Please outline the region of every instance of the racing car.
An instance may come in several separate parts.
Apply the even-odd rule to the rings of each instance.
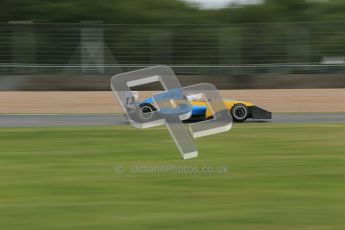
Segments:
[[[255,119],[272,119],[272,113],[264,109],[249,102],[233,100],[229,99],[224,99],[224,104],[227,109],[235,122],[245,122],[248,118]],[[195,97],[187,97],[192,106],[192,112],[191,116],[186,122],[195,121],[206,120],[212,118],[212,113],[211,109],[207,107],[207,102],[201,98]],[[153,98],[149,97],[141,102],[135,102],[136,107],[138,107],[143,115],[146,116],[150,113],[157,110]],[[132,100],[134,101],[137,97],[137,92]]]

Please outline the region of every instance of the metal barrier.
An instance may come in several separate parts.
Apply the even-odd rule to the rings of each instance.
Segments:
[[[74,74],[114,74],[138,68],[161,64],[169,65],[179,74],[226,74],[239,75],[243,74],[298,73],[345,73],[345,22],[328,22],[265,24],[194,25],[133,25],[102,24],[102,22],[82,22],[78,24],[37,24],[30,22],[10,22],[6,24],[0,24],[0,74],[57,74],[61,73]]]

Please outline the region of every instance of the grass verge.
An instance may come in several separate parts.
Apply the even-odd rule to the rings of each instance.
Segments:
[[[226,133],[194,140],[199,151],[199,158],[185,161],[180,159],[178,151],[166,129],[160,128],[140,130],[129,127],[79,127],[57,128],[0,128],[0,229],[12,230],[21,229],[50,230],[59,229],[123,229],[255,229],[264,230],[289,229],[293,230],[342,229],[345,225],[345,138],[345,124],[235,124],[232,130]],[[224,165],[229,166],[229,172],[221,173],[192,173],[175,171],[164,173],[140,173],[132,168],[173,167],[178,168],[185,167],[217,167]]]

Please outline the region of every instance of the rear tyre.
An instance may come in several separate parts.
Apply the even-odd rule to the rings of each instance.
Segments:
[[[144,103],[140,105],[140,118],[143,120],[147,120],[151,119],[152,116],[154,111],[156,111],[156,108],[150,104],[148,103]]]
[[[239,122],[243,122],[248,118],[249,112],[247,106],[246,106],[243,104],[239,103],[234,105],[233,106],[230,111],[230,113],[234,121]]]

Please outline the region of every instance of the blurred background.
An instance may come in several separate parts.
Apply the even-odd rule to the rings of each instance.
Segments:
[[[213,230],[235,229],[276,230],[343,230],[345,225],[345,157],[345,0],[86,0],[0,0],[0,230],[70,230],[120,229]],[[250,102],[273,113],[272,120],[235,123],[229,132],[193,140],[199,152],[199,158],[182,161],[166,127],[139,130],[130,126],[110,88],[110,78],[119,73],[162,64],[172,67],[183,86],[204,82],[212,83],[219,89],[222,97]],[[230,166],[230,173],[216,174],[168,173],[139,174],[131,172],[132,166],[218,167],[225,164]],[[159,84],[151,84],[138,90],[143,98],[150,97]]]
[[[345,2],[341,0],[179,0],[118,0],[84,1],[20,0],[14,1],[2,0],[0,5],[0,90],[109,90],[109,79],[112,75],[131,70],[161,64],[170,66],[174,69],[183,85],[201,82],[211,82],[221,89],[282,88],[325,88],[345,87],[343,75],[345,71]]]

